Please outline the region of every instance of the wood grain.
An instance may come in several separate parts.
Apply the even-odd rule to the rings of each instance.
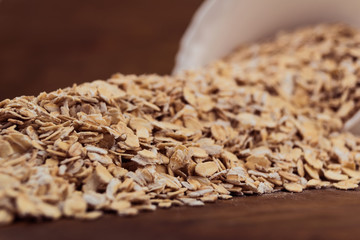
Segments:
[[[135,217],[125,218],[109,214],[99,220],[86,222],[68,219],[52,222],[39,223],[19,222],[0,229],[0,240],[21,240],[25,239],[48,240],[58,240],[62,239],[73,240],[84,239],[88,240],[111,239],[238,239],[352,239],[358,239],[360,232],[358,225],[360,217],[359,191],[344,191],[329,189],[327,190],[308,190],[302,193],[291,193],[281,192],[267,195],[239,197],[229,200],[194,208],[186,207],[178,207],[166,210],[160,209],[154,212],[141,214]]]

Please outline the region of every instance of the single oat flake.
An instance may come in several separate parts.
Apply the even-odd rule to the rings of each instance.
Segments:
[[[360,138],[342,130],[344,123],[360,109],[360,92],[357,87],[360,83],[360,55],[358,49],[360,42],[360,32],[345,25],[319,25],[277,35],[272,41],[243,46],[226,58],[196,71],[185,71],[176,76],[141,75],[141,76],[116,74],[106,81],[100,80],[33,96],[23,96],[0,102],[0,224],[9,224],[16,218],[57,219],[64,217],[83,219],[96,219],[106,212],[112,212],[122,216],[135,215],[140,212],[175,206],[201,206],[205,203],[241,195],[270,193],[281,190],[301,193],[304,189],[333,187],[344,190],[357,189],[360,179]]]

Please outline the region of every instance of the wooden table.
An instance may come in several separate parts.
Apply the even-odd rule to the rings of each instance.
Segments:
[[[302,193],[292,193],[282,192],[258,196],[237,197],[231,200],[225,200],[199,207],[179,207],[168,209],[159,209],[154,212],[140,214],[139,216],[127,218],[109,214],[97,221],[81,221],[65,219],[54,222],[31,223],[27,222],[17,222],[12,225],[0,228],[0,240],[21,240],[25,239],[48,240],[78,240],[82,239],[91,240],[120,239],[248,239],[336,239],[359,239],[360,206],[359,201],[360,191],[343,191],[331,189],[325,190],[308,190]]]

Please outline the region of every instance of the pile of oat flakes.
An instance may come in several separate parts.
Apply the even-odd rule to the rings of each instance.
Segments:
[[[360,107],[360,91],[356,88],[360,81],[360,33],[344,25],[320,25],[281,34],[272,41],[243,47],[227,58],[198,71],[186,72],[174,77],[151,75],[137,76],[116,74],[106,81],[97,81],[41,94],[37,97],[25,96],[0,102],[0,224],[10,223],[16,218],[32,218],[57,219],[61,217],[73,217],[81,219],[95,219],[105,212],[115,212],[120,215],[134,215],[140,211],[181,205],[198,206],[221,199],[228,199],[235,195],[269,193],[285,189],[292,192],[300,192],[307,188],[335,187],[339,189],[355,189],[360,181],[360,138],[342,131],[343,125]]]

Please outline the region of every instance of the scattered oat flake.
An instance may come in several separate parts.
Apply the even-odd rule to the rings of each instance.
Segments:
[[[294,192],[302,192],[303,190],[303,186],[301,184],[295,183],[286,183],[285,182],[284,187],[287,191]]]
[[[358,183],[354,182],[350,180],[343,180],[345,181],[341,181],[333,184],[337,189],[345,190],[356,189],[358,187]]]
[[[197,164],[195,168],[195,172],[199,175],[204,177],[208,177],[212,175],[218,171],[218,167],[216,163],[211,161],[212,162],[206,162]]]
[[[348,179],[348,176],[331,170],[327,170],[329,171],[324,171],[324,175],[328,180],[339,181],[343,181]]]

